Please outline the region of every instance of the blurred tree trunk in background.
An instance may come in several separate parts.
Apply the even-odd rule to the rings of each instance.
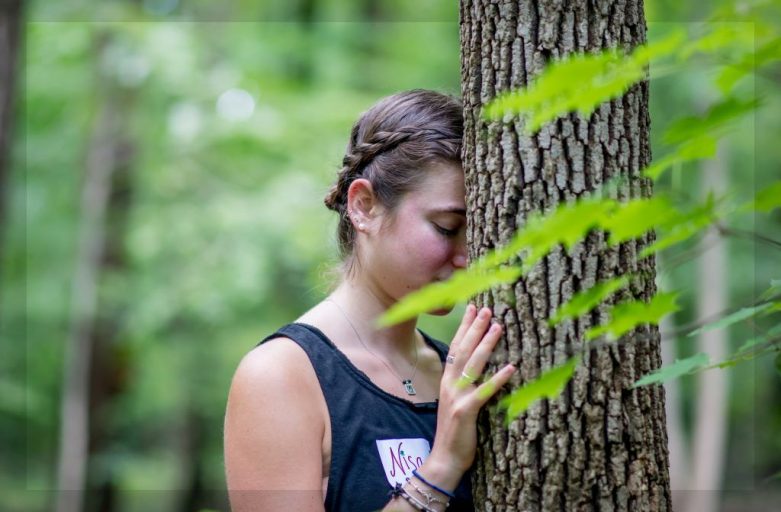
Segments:
[[[109,272],[124,267],[124,234],[131,194],[130,165],[134,151],[126,133],[132,100],[117,83],[110,62],[105,57],[111,45],[111,35],[100,30],[95,37],[94,46],[96,110],[86,153],[85,173],[82,186],[81,213],[75,270],[72,285],[70,329],[65,349],[61,407],[61,426],[59,442],[58,493],[56,508],[57,512],[78,512],[89,509],[108,511],[115,509],[115,486],[112,481],[110,468],[104,467],[94,473],[100,476],[94,483],[96,492],[88,499],[90,454],[101,453],[110,435],[108,428],[102,421],[108,416],[96,414],[122,389],[128,362],[119,355],[115,341],[119,327],[115,309],[102,302],[99,292],[101,279]]]
[[[682,391],[680,384],[680,379],[670,379],[664,383],[665,395],[665,408],[667,424],[670,476],[670,482],[674,510],[681,511],[685,500],[685,493],[688,483],[688,471],[690,460],[684,427]],[[672,364],[676,359],[676,348],[677,340],[674,333],[675,327],[672,315],[668,315],[661,320],[660,331],[663,340],[661,346],[662,361],[663,365]]]
[[[3,0],[0,6],[0,258],[3,254],[3,230],[5,222],[7,194],[8,170],[10,160],[12,128],[17,72],[17,60],[19,51],[20,31],[22,12],[22,0]]]
[[[617,46],[628,49],[645,42],[646,29],[642,1],[592,3],[525,1],[496,3],[485,0],[461,0],[462,91],[465,111],[464,165],[467,191],[469,259],[473,260],[509,240],[531,212],[549,211],[561,202],[573,200],[616,177],[622,177],[610,195],[622,199],[651,196],[652,184],[639,173],[650,161],[648,82],[638,83],[622,97],[604,104],[588,120],[572,114],[547,125],[536,135],[527,135],[519,118],[510,123],[487,122],[480,117],[481,106],[502,91],[527,85],[549,60],[577,51],[591,51]],[[536,404],[508,428],[501,413],[488,407],[480,415],[477,464],[473,480],[475,503],[479,510],[567,510],[662,511],[671,509],[663,387],[629,388],[638,377],[660,366],[659,332],[655,325],[636,329],[636,337],[630,343],[604,347],[584,356],[571,384],[560,398]],[[507,331],[496,356],[520,366],[514,385],[539,377],[541,372],[565,361],[582,340],[587,329],[605,319],[605,309],[575,322],[566,322],[554,329],[547,326],[547,317],[577,291],[588,288],[597,281],[632,272],[638,276],[620,298],[650,298],[655,292],[655,259],[638,260],[637,253],[654,239],[653,234],[608,250],[602,233],[592,233],[569,254],[558,248],[519,282],[482,295],[479,301],[490,306]]]
[[[730,373],[721,369],[698,373],[697,380],[696,413],[692,438],[690,481],[686,487],[694,492],[686,493],[686,504],[682,511],[695,512],[715,512],[719,507],[726,454],[727,430],[727,411]],[[726,241],[718,232],[711,230],[699,241],[704,251],[698,266],[698,318],[705,320],[722,315],[728,306],[727,286],[728,270]],[[722,141],[716,158],[707,160],[702,164],[701,177],[701,190],[710,190],[719,198],[727,192],[727,157],[725,145]],[[711,361],[721,361],[727,358],[729,350],[727,335],[729,329],[714,329],[699,333],[697,351],[707,353]]]

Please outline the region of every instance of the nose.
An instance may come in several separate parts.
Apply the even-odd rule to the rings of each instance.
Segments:
[[[454,255],[452,261],[452,265],[457,269],[462,269],[467,267],[467,261],[466,248],[465,244],[460,244]]]

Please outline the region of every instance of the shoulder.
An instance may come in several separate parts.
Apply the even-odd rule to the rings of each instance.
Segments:
[[[231,391],[236,390],[264,394],[280,394],[297,396],[301,392],[311,391],[312,386],[318,386],[317,380],[308,357],[302,348],[290,338],[280,336],[268,340],[253,349],[243,357],[234,375]]]
[[[243,358],[235,372],[228,398],[225,420],[225,459],[227,476],[230,489],[317,489],[320,485],[322,461],[322,445],[325,428],[324,403],[317,379],[305,353],[297,344],[288,338],[281,337],[272,339],[253,349]]]

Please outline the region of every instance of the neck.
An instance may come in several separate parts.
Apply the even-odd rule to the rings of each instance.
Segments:
[[[376,328],[376,321],[394,302],[374,292],[371,287],[355,278],[344,280],[328,298],[337,303],[358,331],[363,341],[371,350],[387,356],[401,353],[406,359],[413,360],[416,349],[417,337],[415,332],[416,318],[385,328]]]

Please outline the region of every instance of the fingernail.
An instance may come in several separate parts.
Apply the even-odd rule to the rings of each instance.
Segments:
[[[490,317],[490,310],[487,308],[483,308],[480,312],[480,318],[482,319],[486,319]]]

